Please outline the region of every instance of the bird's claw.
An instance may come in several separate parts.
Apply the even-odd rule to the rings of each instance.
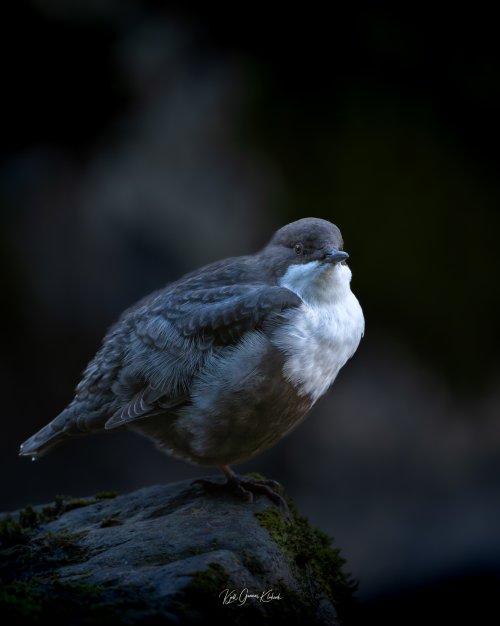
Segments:
[[[279,507],[282,511],[288,515],[289,511],[288,506],[284,498],[278,493],[277,489],[281,490],[281,486],[277,481],[271,480],[247,478],[240,478],[238,484],[240,489],[251,495],[253,501],[253,493],[260,493],[265,495],[270,499],[272,503]]]
[[[289,509],[285,500],[276,490],[281,489],[281,485],[276,481],[272,480],[241,477],[235,475],[223,483],[206,479],[195,479],[192,484],[199,484],[208,491],[225,492],[229,491],[235,494],[242,499],[249,503],[254,502],[254,494],[259,493],[265,495],[288,516],[289,514]]]

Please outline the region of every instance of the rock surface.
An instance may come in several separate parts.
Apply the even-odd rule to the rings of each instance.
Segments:
[[[219,624],[339,624],[351,605],[354,584],[342,570],[343,561],[326,536],[297,514],[292,503],[288,518],[264,496],[258,496],[253,504],[244,503],[231,495],[207,493],[200,487],[185,481],[172,484],[148,487],[126,495],[102,494],[83,500],[58,497],[53,505],[25,509],[3,517],[0,526],[0,616],[26,622],[74,623],[83,624],[118,622],[133,624],[181,624],[204,623],[211,619]]]

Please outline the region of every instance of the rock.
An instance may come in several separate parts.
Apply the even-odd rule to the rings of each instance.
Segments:
[[[192,624],[217,620],[217,624],[339,624],[352,604],[353,581],[341,570],[344,562],[330,544],[330,539],[297,514],[290,499],[290,516],[286,516],[264,496],[258,496],[253,504],[248,504],[229,494],[205,493],[201,487],[185,482],[148,487],[126,495],[101,494],[89,499],[73,499],[58,497],[53,505],[25,509],[12,515],[3,515],[0,525],[0,616],[21,622],[42,621],[85,624],[120,622],[131,624]]]

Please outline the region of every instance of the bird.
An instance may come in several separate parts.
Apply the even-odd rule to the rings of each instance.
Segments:
[[[283,502],[276,482],[239,475],[230,467],[248,460],[272,446],[299,425],[319,399],[329,390],[339,371],[357,350],[365,329],[363,310],[350,287],[351,275],[340,229],[328,220],[310,217],[289,223],[276,231],[264,248],[254,254],[219,260],[192,272],[149,295],[125,311],[105,335],[101,347],[85,369],[72,401],[60,414],[21,445],[19,454],[36,459],[69,438],[95,432],[128,429],[150,438],[162,452],[193,464],[220,467],[226,477],[225,484],[200,478],[197,482],[207,488],[226,488],[251,502],[255,493],[265,493],[278,506]]]

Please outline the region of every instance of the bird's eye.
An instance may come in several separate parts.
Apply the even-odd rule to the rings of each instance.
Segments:
[[[297,255],[301,255],[303,252],[303,244],[301,243],[296,243],[294,247],[295,252]]]

